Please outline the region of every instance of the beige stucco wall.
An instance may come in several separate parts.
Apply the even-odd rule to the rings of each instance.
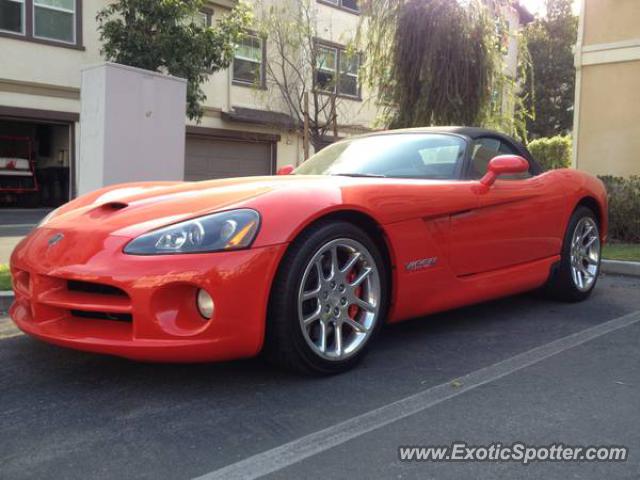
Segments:
[[[577,156],[578,162],[577,167],[595,174],[625,176],[640,173],[640,65],[640,61],[585,66],[582,73],[581,109]]]
[[[574,126],[574,167],[600,175],[617,175],[621,176],[640,175],[640,0],[583,0],[576,50],[576,65],[577,69]]]
[[[584,7],[584,45],[590,45],[617,42],[640,38],[640,0],[586,0]]]
[[[79,95],[81,71],[83,67],[101,62],[100,46],[95,19],[97,12],[106,4],[107,0],[83,0],[83,50],[79,50],[39,44],[4,37],[0,37],[0,105],[7,106],[79,113],[80,109]],[[200,126],[280,134],[281,140],[278,145],[278,166],[300,162],[302,155],[302,141],[296,133],[254,125],[225,122],[220,118],[221,112],[237,106],[259,109],[276,110],[274,99],[261,90],[231,85],[230,70],[225,70],[212,75],[203,88],[207,97],[205,104],[205,115],[200,122]],[[339,43],[347,43],[354,34],[359,20],[358,16],[316,3],[319,37]],[[345,100],[339,104],[339,123],[346,125],[340,131],[340,135],[349,135],[360,129],[370,127],[373,123],[377,113],[373,102]],[[228,10],[224,5],[231,5],[230,0],[223,0],[209,4],[213,11],[213,21],[219,18]],[[188,119],[187,124],[196,124]]]
[[[72,49],[33,43],[0,36],[0,105],[4,106],[80,113],[80,85],[81,71],[84,67],[101,62],[100,45],[95,20],[96,14],[109,0],[82,0],[83,49]],[[302,141],[299,135],[292,132],[254,125],[226,122],[221,119],[221,113],[236,106],[270,110],[281,110],[274,98],[263,91],[239,86],[232,86],[230,70],[213,74],[203,88],[207,96],[204,115],[199,126],[281,134],[281,140],[278,145],[278,166],[299,162],[302,157]],[[316,11],[318,38],[346,45],[355,35],[360,16],[309,0]],[[363,100],[340,99],[338,103],[339,132],[341,136],[356,134],[374,126],[378,114],[375,102],[370,100],[370,93],[363,87],[362,94]],[[515,32],[519,26],[516,12],[509,8],[508,14],[510,29],[507,69],[514,74],[517,61],[517,45]],[[213,10],[213,21],[221,17],[234,2],[231,0],[211,0],[210,6]],[[250,3],[263,2],[282,2],[288,0],[249,0]]]
[[[107,2],[99,0],[84,0],[82,17],[84,50],[78,50],[34,43],[4,37],[0,38],[0,78],[26,81],[79,88],[80,84],[80,70],[82,65],[100,63],[99,44],[95,18],[97,11]],[[43,109],[48,108],[44,99]]]
[[[313,9],[312,15],[314,27],[318,38],[338,44],[346,45],[355,38],[360,16],[312,1],[310,3]],[[371,96],[369,91],[362,87],[362,100],[354,100],[346,98],[337,99],[338,122],[340,126],[340,136],[347,135],[373,127],[378,114],[374,102],[369,100]],[[246,107],[288,113],[277,87],[274,83],[267,82],[267,89],[263,90],[235,85],[231,85],[231,106]],[[268,8],[270,2],[281,4],[283,0],[262,0],[261,4],[264,8]],[[275,47],[267,42],[267,57],[275,54]],[[228,76],[228,72],[221,72],[213,76],[212,82],[219,76]],[[297,8],[293,1],[291,9]]]

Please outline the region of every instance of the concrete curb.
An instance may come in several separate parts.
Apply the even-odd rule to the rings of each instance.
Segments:
[[[613,260],[604,260],[604,258],[601,262],[601,270],[603,273],[620,275],[635,276],[640,277],[640,262],[623,261]]]
[[[8,311],[10,306],[14,299],[14,295],[13,291],[0,291],[0,316],[6,315]]]

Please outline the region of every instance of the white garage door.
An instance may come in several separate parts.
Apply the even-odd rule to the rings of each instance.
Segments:
[[[235,141],[223,139],[213,139],[204,137],[188,136],[186,140],[185,157],[185,180],[192,181],[231,177],[265,175],[272,174],[272,159],[274,143],[266,142],[255,142]]]

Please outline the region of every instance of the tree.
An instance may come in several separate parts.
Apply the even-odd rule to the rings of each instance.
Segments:
[[[292,128],[304,134],[305,115],[308,122],[309,139],[315,150],[319,150],[326,144],[325,137],[337,120],[341,102],[335,88],[340,79],[338,74],[318,76],[318,74],[329,61],[319,48],[317,39],[322,36],[318,31],[315,0],[288,0],[259,5],[256,9],[255,27],[261,36],[267,40],[270,52],[265,61],[265,70],[267,89],[266,95],[272,109],[286,111],[292,119]]]
[[[530,53],[531,65],[530,71],[521,94],[524,103],[533,114],[527,121],[527,129],[531,138],[548,137],[569,133],[572,129],[575,76],[573,49],[577,35],[577,19],[572,13],[572,0],[547,0],[547,13],[545,17],[536,20],[526,28],[525,35]]]
[[[490,116],[492,99],[496,77],[501,71],[501,61],[496,24],[489,16],[486,7],[479,1],[467,0],[463,3],[456,0],[368,0],[363,3],[363,25],[358,36],[368,57],[364,75],[370,88],[378,92],[378,101],[385,111],[385,123],[394,128],[433,125],[481,125]]]
[[[206,98],[201,86],[213,72],[228,67],[233,59],[235,47],[252,16],[246,5],[240,4],[212,26],[201,25],[197,20],[203,0],[119,0],[101,9],[97,16],[98,29],[103,46],[101,52],[109,61],[168,74],[187,79],[187,114],[192,119],[200,119],[203,112],[201,104]]]

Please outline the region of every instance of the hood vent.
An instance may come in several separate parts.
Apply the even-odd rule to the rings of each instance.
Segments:
[[[124,209],[130,205],[123,202],[109,202],[97,206],[92,209],[88,212],[88,216],[93,219],[100,219],[105,218],[117,211]]]
[[[118,210],[126,208],[129,204],[122,202],[108,202],[110,203],[102,204],[101,208],[113,210]]]

